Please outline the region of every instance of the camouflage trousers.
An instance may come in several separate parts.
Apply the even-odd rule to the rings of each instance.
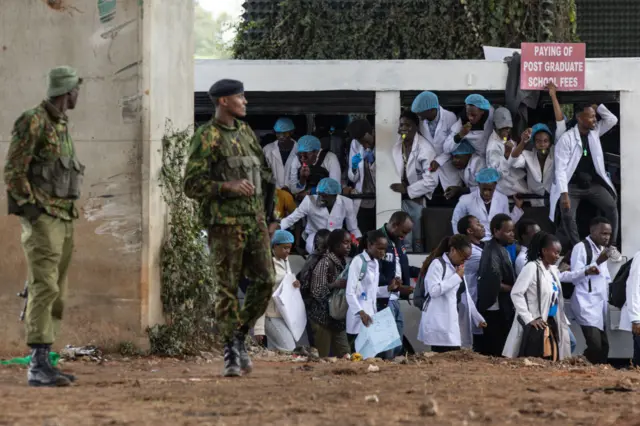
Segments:
[[[264,218],[251,224],[237,225],[212,225],[209,230],[209,243],[213,274],[214,289],[216,298],[214,312],[217,325],[223,339],[228,342],[232,337],[235,331],[242,328],[247,330],[253,326],[256,320],[264,314],[272,294],[275,283],[275,276],[268,232]],[[247,278],[251,283],[246,292],[243,306],[240,310],[237,294],[241,278]]]

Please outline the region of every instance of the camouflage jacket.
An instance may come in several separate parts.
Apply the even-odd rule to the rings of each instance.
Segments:
[[[23,113],[15,122],[12,134],[12,138],[6,159],[4,171],[4,181],[8,192],[19,207],[29,203],[35,204],[43,209],[50,215],[65,220],[70,220],[78,218],[78,213],[72,200],[56,198],[30,182],[29,171],[31,166],[40,162],[51,162],[63,156],[75,158],[75,148],[71,137],[69,133],[67,117],[47,101],[43,101],[39,106]]]
[[[185,174],[184,189],[187,196],[199,202],[202,221],[208,225],[254,224],[257,217],[265,218],[264,193],[266,185],[273,182],[273,174],[267,164],[262,150],[255,134],[248,124],[237,119],[231,128],[213,120],[198,128],[192,139]],[[225,192],[222,188],[224,182],[245,178],[251,180],[257,190],[252,197],[243,197]]]

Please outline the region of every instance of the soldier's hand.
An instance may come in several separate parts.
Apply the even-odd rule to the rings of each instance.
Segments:
[[[255,192],[255,188],[253,184],[245,179],[226,182],[222,185],[223,191],[229,192],[238,195],[248,197],[252,196]]]

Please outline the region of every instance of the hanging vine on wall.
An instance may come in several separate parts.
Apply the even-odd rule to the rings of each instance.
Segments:
[[[274,0],[263,13],[263,19],[241,23],[234,45],[234,56],[239,59],[306,59],[310,60],[333,59],[474,59],[483,57],[482,45],[518,48],[521,42],[576,41],[575,0],[354,0],[347,2],[337,2],[333,0]]]
[[[196,354],[203,350],[209,350],[216,343],[212,332],[213,324],[213,290],[212,276],[206,247],[201,235],[203,228],[196,211],[197,205],[184,194],[183,189],[184,168],[188,151],[192,129],[174,130],[168,121],[162,143],[162,165],[160,178],[163,198],[168,207],[169,223],[161,253],[161,275],[162,283],[161,296],[166,324],[153,327],[148,330],[152,353],[172,356]]]

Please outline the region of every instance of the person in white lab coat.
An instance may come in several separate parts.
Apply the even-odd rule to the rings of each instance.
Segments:
[[[583,241],[573,247],[571,258],[571,271],[583,270],[591,266],[596,266],[600,272],[596,275],[583,274],[572,281],[575,287],[571,300],[571,308],[576,321],[581,327],[587,346],[583,355],[593,364],[608,362],[609,345],[605,324],[607,316],[610,276],[607,264],[610,254],[606,248],[611,237],[612,227],[609,221],[603,217],[597,217],[592,220],[590,228],[590,235]]]
[[[449,200],[453,200],[462,195],[468,194],[479,185],[476,180],[476,174],[482,169],[486,168],[485,159],[477,154],[472,146],[466,141],[462,141],[451,154],[452,158],[451,162],[458,173],[458,181],[454,182],[454,185],[444,188],[444,196]]]
[[[287,188],[291,170],[291,166],[297,156],[297,143],[292,137],[295,127],[293,121],[288,118],[279,118],[274,125],[274,130],[276,134],[277,140],[266,145],[263,149],[267,163],[272,169],[276,183],[277,188]]]
[[[564,299],[560,282],[559,271],[555,265],[559,260],[562,247],[558,239],[554,235],[543,232],[538,232],[532,241],[528,255],[528,262],[517,279],[511,291],[511,298],[516,311],[514,320],[502,353],[506,357],[531,356],[543,358],[555,361],[571,356],[569,332],[569,324],[564,309]]]
[[[254,335],[259,343],[261,344],[266,334],[268,348],[283,351],[293,351],[296,347],[296,341],[291,331],[282,317],[275,304],[273,298],[270,298],[265,314],[257,320],[254,329]],[[278,288],[286,276],[292,274],[290,264],[288,259],[294,240],[294,236],[290,232],[283,230],[276,230],[271,241],[273,256],[274,267],[276,276],[274,291]],[[294,287],[299,288],[301,283],[296,280],[293,284]]]
[[[409,111],[403,111],[399,121],[398,138],[392,149],[392,154],[398,177],[400,177],[401,183],[395,183],[390,186],[393,191],[402,194],[402,210],[409,213],[414,224],[412,232],[405,237],[404,244],[407,251],[419,253],[423,252],[422,230],[422,211],[425,206],[425,199],[431,199],[438,182],[435,176],[430,170],[430,166],[436,157],[436,153],[433,148],[418,131],[419,127],[419,119],[417,115]]]
[[[478,314],[470,300],[468,292],[464,287],[465,268],[464,264],[471,255],[472,251],[471,244],[467,236],[459,234],[451,237],[446,237],[424,262],[420,276],[424,276],[424,282],[427,299],[423,307],[418,335],[418,339],[426,345],[430,345],[433,352],[446,352],[460,349],[462,343],[458,312],[458,295],[467,299],[473,313],[473,321],[482,328],[486,325],[484,319]]]
[[[512,151],[516,145],[511,138],[511,132],[513,125],[512,116],[508,109],[501,107],[495,110],[493,115],[494,129],[488,141],[486,157],[487,167],[494,168],[500,172],[502,177],[498,183],[498,190],[508,196],[527,193],[527,189],[524,170],[512,167],[509,160]]]
[[[314,249],[313,244],[316,232],[321,229],[331,230],[342,228],[345,223],[354,238],[360,238],[362,235],[358,227],[352,200],[340,195],[341,188],[338,182],[330,178],[323,178],[317,186],[317,195],[308,195],[293,213],[282,220],[280,224],[280,229],[288,229],[300,220],[306,217],[307,223],[302,235],[306,243],[306,249],[308,253],[313,253]]]
[[[640,251],[634,255],[626,285],[626,301],[622,309],[620,318],[619,329],[632,332],[633,336],[633,345],[634,347],[632,364],[636,367],[640,367],[640,259]]]
[[[451,131],[444,145],[444,151],[450,153],[454,151],[456,146],[463,140],[467,140],[474,148],[477,154],[484,158],[486,155],[486,151],[488,140],[493,132],[493,109],[488,100],[481,95],[477,94],[471,94],[465,100],[465,109],[456,123],[452,126]]]
[[[306,195],[315,194],[316,187],[322,178],[331,178],[340,183],[341,181],[341,170],[338,158],[334,153],[321,149],[321,142],[317,137],[310,135],[304,135],[298,142],[298,155],[293,161],[291,167],[288,186],[292,193],[296,195],[297,200],[302,200]]]
[[[378,261],[384,258],[389,241],[381,230],[372,230],[367,235],[367,247],[365,251],[352,259],[349,268],[345,294],[348,307],[346,318],[346,331],[352,351],[355,351],[354,346],[355,340],[361,329],[361,324],[368,328],[373,322],[372,316],[378,311],[376,302],[378,290],[379,276],[379,265]],[[395,291],[399,284],[395,280],[387,286],[389,291]],[[367,269],[364,277],[359,280],[363,262],[367,262]]]
[[[516,225],[516,238],[520,245],[520,250],[517,255],[515,262],[515,272],[517,277],[527,262],[527,258],[528,248],[534,235],[541,231],[540,226],[534,220],[528,219],[520,219]]]
[[[477,284],[480,261],[484,247],[484,243],[485,231],[484,227],[477,218],[471,215],[467,215],[460,219],[458,223],[458,233],[467,236],[472,247],[471,256],[465,261],[465,272],[464,279],[469,298],[462,298],[459,311],[459,318],[461,334],[461,342],[463,348],[473,347],[475,351],[480,344],[479,341],[482,337],[482,328],[473,322],[472,311],[476,310],[477,296]]]
[[[485,228],[486,234],[486,239],[490,239],[490,222],[494,216],[501,213],[509,215],[515,223],[525,214],[522,208],[523,200],[514,195],[513,197],[515,205],[510,213],[509,208],[508,197],[495,189],[500,178],[500,174],[496,169],[486,168],[479,171],[476,176],[476,180],[479,186],[470,193],[462,196],[459,200],[454,210],[452,220],[452,228],[454,233],[457,233],[457,226],[458,222],[463,216],[472,215],[479,219]]]
[[[375,150],[375,133],[370,123],[365,119],[356,119],[348,125],[347,130],[352,140],[350,147],[348,163],[348,180],[354,184],[356,193],[365,194],[376,194],[375,179],[376,175]],[[367,199],[363,200],[354,200],[354,205],[357,215],[359,228],[365,233],[376,228],[375,199]]]
[[[604,106],[579,105],[576,109],[577,125],[562,135],[555,148],[555,180],[551,187],[550,204],[550,219],[554,220],[556,204],[560,201],[563,228],[572,245],[578,244],[580,237],[576,222],[576,212],[581,201],[585,200],[596,206],[612,224],[611,251],[611,260],[615,262],[621,261],[621,255],[615,247],[618,231],[619,218],[616,200],[617,194],[614,186],[605,168],[603,150],[599,139],[618,123],[618,119]],[[602,119],[597,121],[596,110]]]
[[[451,186],[455,186],[458,181],[457,173],[452,164],[450,154],[444,150],[444,144],[450,133],[452,126],[456,123],[457,119],[456,114],[441,107],[437,95],[429,91],[424,91],[417,96],[414,100],[411,107],[411,111],[419,116],[420,120],[419,128],[419,132],[432,147],[436,153],[436,158],[431,162],[430,167],[432,173],[434,173],[443,190]]]

